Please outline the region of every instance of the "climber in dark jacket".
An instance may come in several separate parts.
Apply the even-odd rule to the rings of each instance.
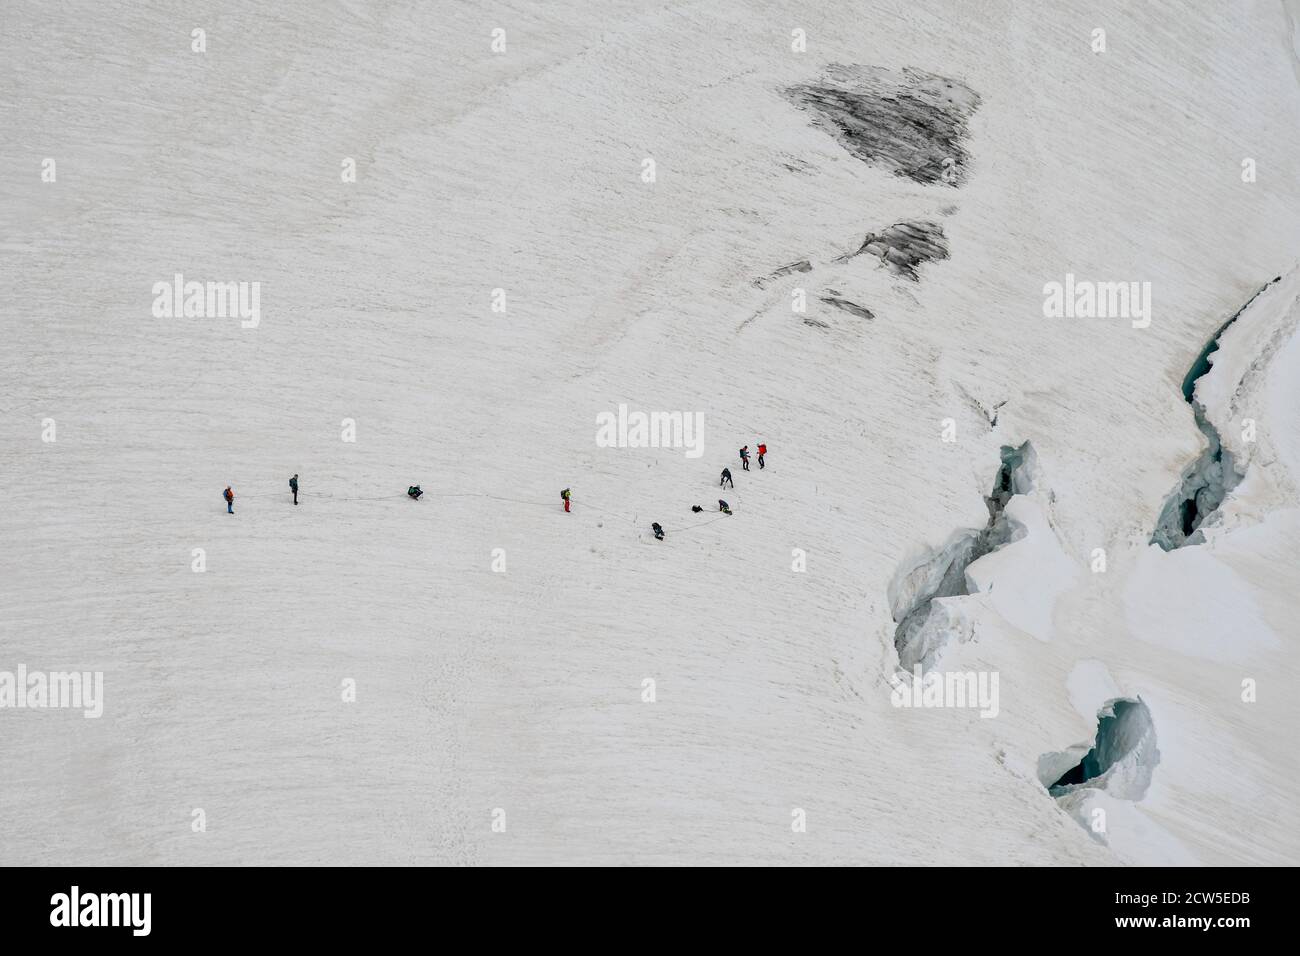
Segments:
[[[657,540],[663,540],[664,536],[664,531],[659,523],[652,523],[652,529]]]
[[[417,484],[408,488],[408,496],[417,501],[423,493],[421,489]]]
[[[728,515],[731,515],[732,513],[727,502],[720,499],[718,503],[719,507],[719,511]]]
[[[729,468],[724,468],[721,473],[720,487],[726,487],[729,483],[734,489],[734,483]]]
[[[296,506],[298,503],[298,475],[296,474],[288,481],[293,495],[293,502]]]

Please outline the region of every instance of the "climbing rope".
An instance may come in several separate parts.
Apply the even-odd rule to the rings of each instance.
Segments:
[[[483,498],[504,502],[550,508],[556,507],[553,503],[498,495],[487,493],[464,492],[460,493],[423,493],[422,498],[440,499],[459,498]],[[405,493],[372,496],[360,495],[343,495],[326,492],[311,492],[299,491],[299,499],[324,499],[341,502],[393,500],[408,497]],[[622,512],[609,510],[588,498],[574,499],[574,505],[584,510],[591,510],[609,517],[618,518],[640,525],[637,517]],[[277,496],[291,496],[292,492],[287,489],[283,491],[256,492],[249,494],[236,494],[235,501]],[[679,529],[666,529],[675,535],[707,526],[729,516],[720,514],[708,520]]]
[[[724,514],[713,518],[707,521],[680,529],[677,529],[674,533],[679,534],[683,532],[706,526],[729,516]]]

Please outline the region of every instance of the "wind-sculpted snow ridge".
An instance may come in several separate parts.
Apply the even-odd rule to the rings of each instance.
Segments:
[[[942,651],[954,640],[966,641],[971,635],[969,623],[960,608],[941,599],[965,596],[974,592],[966,571],[974,562],[1023,536],[1024,528],[1006,517],[1004,512],[1012,496],[1032,491],[1036,459],[1031,443],[1027,441],[1018,447],[1002,446],[1001,464],[990,495],[985,499],[990,519],[984,529],[963,529],[955,532],[944,546],[918,565],[896,578],[890,589],[890,597],[897,625],[894,641],[901,668],[909,671],[919,664],[924,669],[931,668]]]
[[[1045,755],[1040,761],[1040,778],[1052,796],[1059,799],[1083,788],[1099,789],[1120,800],[1139,801],[1145,796],[1160,758],[1153,721],[1147,705],[1139,698],[1116,698],[1106,702],[1098,713],[1098,727],[1093,743],[1080,760],[1058,775],[1062,760],[1072,760],[1084,744],[1065,752]]]
[[[1237,467],[1231,452],[1223,447],[1219,433],[1209,421],[1204,407],[1195,397],[1196,383],[1212,369],[1211,355],[1218,350],[1222,336],[1264,291],[1283,278],[1279,276],[1266,283],[1226,322],[1216,331],[1191,367],[1182,384],[1183,397],[1192,408],[1197,426],[1206,438],[1206,447],[1192,464],[1185,469],[1178,488],[1167,501],[1157,521],[1151,540],[1167,552],[1188,545],[1198,545],[1205,541],[1200,527],[1220,506],[1228,493],[1240,483],[1244,475]]]
[[[867,254],[877,257],[893,274],[907,278],[914,282],[920,281],[915,267],[927,261],[948,259],[949,253],[946,239],[942,226],[934,221],[923,220],[897,223],[888,227],[878,234],[868,233],[856,251],[842,257],[837,261],[846,261],[862,254]]]
[[[980,104],[980,96],[960,81],[910,68],[899,72],[878,67],[830,65],[818,82],[794,85],[784,92],[795,105],[812,113],[814,125],[833,136],[846,150],[865,163],[891,169],[895,174],[925,184],[943,182],[957,187],[964,180],[969,156],[963,145],[968,134],[967,121]]]

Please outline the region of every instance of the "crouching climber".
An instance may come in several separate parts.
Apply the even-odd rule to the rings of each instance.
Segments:
[[[409,487],[407,492],[408,496],[414,500],[418,500],[422,495],[423,493],[419,485],[414,485]]]
[[[730,516],[732,513],[727,502],[721,499],[718,501],[719,511]]]
[[[651,524],[654,535],[657,540],[664,540],[664,533],[663,529],[659,523],[656,522]]]
[[[703,510],[701,506],[697,505],[693,505],[691,509],[692,513],[699,513]]]

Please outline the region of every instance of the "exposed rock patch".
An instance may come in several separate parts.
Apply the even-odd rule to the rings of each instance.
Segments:
[[[847,312],[857,317],[868,320],[874,319],[874,313],[870,310],[851,301],[835,295],[822,296],[820,301]]]
[[[907,278],[914,282],[919,281],[917,267],[925,262],[949,258],[948,244],[941,224],[927,220],[898,222],[879,233],[868,233],[856,251],[842,257],[837,261],[845,261],[864,254],[876,257],[894,274]]]
[[[968,120],[981,103],[979,95],[958,80],[909,68],[900,72],[878,67],[831,65],[818,81],[792,86],[783,92],[796,106],[811,113],[813,124],[829,134],[858,159],[919,183],[959,186],[965,178],[970,160],[964,144],[968,137]]]

